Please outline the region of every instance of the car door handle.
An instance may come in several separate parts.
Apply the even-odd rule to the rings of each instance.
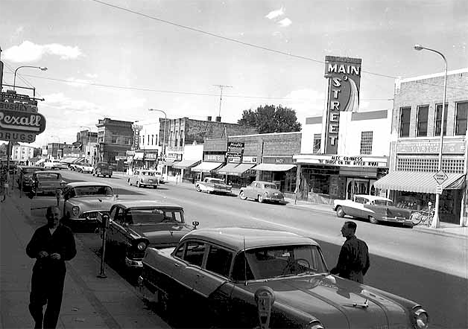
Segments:
[[[180,267],[180,264],[176,263],[174,263],[175,268],[176,267]]]

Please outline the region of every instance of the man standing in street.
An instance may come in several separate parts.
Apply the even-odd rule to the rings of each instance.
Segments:
[[[363,283],[363,278],[370,266],[369,254],[367,244],[363,241],[357,238],[355,234],[357,227],[356,223],[350,221],[346,221],[341,229],[341,233],[346,239],[341,249],[337,264],[330,272],[344,278],[355,281],[359,283]]]
[[[76,249],[74,237],[72,231],[67,227],[59,223],[60,211],[58,207],[54,206],[49,206],[46,212],[47,224],[37,229],[34,234],[26,249],[27,255],[32,258],[36,258],[32,276],[29,310],[35,322],[35,328],[56,328],[61,306],[66,269],[65,262],[75,257],[76,253]],[[43,313],[43,306],[48,304],[44,315]]]

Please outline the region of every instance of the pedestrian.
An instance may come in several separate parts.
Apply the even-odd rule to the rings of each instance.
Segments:
[[[49,206],[46,212],[47,224],[38,228],[34,233],[31,240],[27,245],[26,252],[29,257],[36,259],[32,275],[29,310],[35,322],[35,328],[56,328],[61,306],[66,269],[65,262],[74,258],[76,254],[75,240],[72,231],[65,225],[59,223],[60,211],[57,206]],[[44,315],[43,313],[43,306],[48,304]]]
[[[350,221],[346,221],[341,229],[341,233],[346,239],[342,247],[339,255],[337,264],[330,272],[344,278],[361,283],[363,283],[363,278],[370,266],[368,247],[366,243],[355,236],[357,225],[355,222]]]

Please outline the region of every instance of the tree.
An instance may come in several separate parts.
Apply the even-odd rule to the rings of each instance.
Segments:
[[[296,111],[286,107],[271,105],[259,106],[255,111],[250,109],[243,111],[242,118],[238,120],[238,124],[256,127],[259,133],[269,133],[290,132],[301,131],[301,124],[297,122]]]

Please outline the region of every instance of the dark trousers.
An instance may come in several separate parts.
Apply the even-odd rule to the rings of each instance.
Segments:
[[[64,283],[65,275],[65,271],[55,269],[53,270],[48,270],[42,269],[38,270],[34,269],[32,277],[29,310],[35,322],[35,329],[42,328],[56,328],[61,307]],[[44,305],[47,305],[45,313],[43,315],[43,309]]]

